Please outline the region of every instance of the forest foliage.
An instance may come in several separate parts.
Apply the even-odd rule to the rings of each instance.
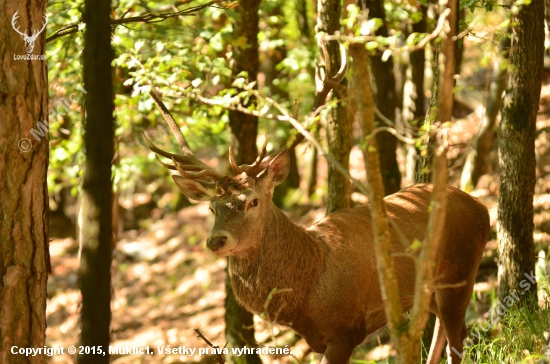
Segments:
[[[114,186],[117,191],[139,190],[154,192],[155,188],[149,187],[154,178],[169,175],[156,161],[152,152],[148,153],[140,133],[148,130],[176,149],[163,126],[158,125],[160,118],[148,94],[151,89],[158,88],[165,94],[166,101],[180,123],[194,150],[214,149],[217,156],[223,156],[228,148],[227,110],[221,104],[237,94],[237,87],[246,86],[240,97],[246,99],[255,85],[247,83],[247,74],[231,74],[231,48],[246,43],[246,39],[233,39],[232,34],[236,15],[231,2],[221,2],[188,16],[181,16],[149,22],[137,22],[113,26],[113,36],[117,150],[118,158],[114,168]],[[276,101],[286,110],[293,110],[295,100],[301,117],[309,115],[315,91],[314,76],[317,48],[313,33],[314,4],[307,2],[306,12],[302,14],[298,2],[262,1],[260,12],[260,64],[278,52],[285,56],[275,67],[276,77],[271,85],[259,80],[259,93]],[[55,108],[59,99],[73,93],[82,94],[81,63],[83,45],[82,1],[69,1],[48,5],[48,34],[76,23],[80,31],[48,41],[47,46],[51,107]],[[75,196],[82,171],[79,167],[83,162],[81,108],[73,103],[70,112],[50,118],[51,148],[49,186],[54,194],[69,186]],[[393,54],[400,67],[406,67],[407,60],[402,51],[421,42],[428,34],[411,33],[409,27],[423,16],[418,5],[399,2],[386,2],[386,25],[390,30],[390,37],[376,36],[366,42],[367,50],[383,52],[383,59]],[[468,1],[461,4],[461,8],[468,9],[459,27],[464,31],[476,27],[485,29],[479,45],[482,53],[464,57],[479,57],[479,66],[487,66],[496,53],[499,38],[506,35],[507,14],[497,3]],[[122,19],[147,14],[169,14],[191,7],[189,3],[176,7],[169,1],[150,2],[118,1],[113,8],[112,19]],[[277,149],[288,137],[291,129],[287,123],[260,118],[260,132],[266,132],[271,136],[267,151]],[[358,7],[351,6],[342,24],[348,28],[357,23]],[[250,107],[264,114],[277,113],[272,106],[260,100]],[[373,32],[383,24],[379,18],[362,24]],[[198,100],[199,96],[220,100],[220,106],[205,105]],[[433,16],[427,18],[429,31],[438,24]],[[456,91],[469,86],[457,85]],[[193,7],[202,2],[192,2]],[[364,29],[356,28],[357,34]]]
[[[315,72],[320,63],[318,46],[321,38],[315,36],[315,16],[318,5],[312,1],[263,0],[260,7],[259,42],[260,71],[256,82],[250,83],[246,72],[233,74],[233,52],[236,47],[248,47],[246,38],[235,38],[234,31],[239,15],[236,2],[199,0],[191,2],[121,0],[113,2],[112,10],[113,86],[115,94],[115,155],[112,172],[113,188],[125,207],[133,206],[139,193],[150,195],[163,214],[191,205],[169,180],[169,172],[160,165],[142,137],[145,131],[163,150],[176,151],[178,147],[149,95],[150,91],[159,90],[192,148],[201,157],[221,171],[228,170],[227,155],[230,139],[228,111],[246,103],[247,112],[260,116],[259,131],[269,136],[268,153],[277,150],[298,134],[284,118],[295,113],[299,121],[311,128],[323,147],[327,148],[324,120],[328,109],[338,107],[336,102],[329,102],[319,114],[309,119],[315,96]],[[434,3],[411,0],[384,1],[385,19],[363,19],[365,14],[359,6],[349,5],[343,10],[342,33],[325,36],[324,42],[340,41],[345,47],[361,42],[369,53],[386,61],[392,57],[398,90],[396,119],[392,125],[400,136],[398,146],[403,186],[415,183],[414,168],[407,165],[411,151],[423,157],[428,153],[426,142],[435,131],[450,125],[425,123],[433,109],[421,117],[415,116],[414,104],[415,92],[431,97],[434,74],[433,62],[442,43],[443,23]],[[85,25],[82,20],[83,1],[50,2],[47,9],[49,20],[47,31],[48,87],[50,94],[50,162],[48,176],[51,208],[66,208],[63,195],[70,191],[73,205],[81,189],[84,159],[83,96],[86,92],[82,80]],[[498,45],[509,36],[511,17],[530,0],[500,3],[490,0],[465,0],[460,2],[458,62],[462,70],[453,91],[468,112],[487,101],[483,98],[472,101],[466,96],[487,90],[490,71],[494,64],[507,72],[515,71]],[[413,51],[426,52],[425,89],[414,91],[411,78],[411,55]],[[299,201],[321,203],[326,199],[327,187],[325,181],[319,181],[313,195],[290,189],[284,203],[292,205]],[[453,167],[460,167],[472,145],[452,146],[450,157]],[[298,149],[298,163],[304,179],[310,158],[310,146]],[[366,151],[369,140],[362,137],[358,125],[353,125],[353,144]],[[360,82],[351,69],[347,77],[348,83]],[[413,30],[422,21],[426,22],[425,31],[420,33]],[[457,182],[460,168],[454,168],[450,178]],[[62,212],[74,220],[76,212],[70,208]],[[519,311],[508,319],[512,322],[526,312]],[[70,107],[59,107],[71,95],[79,95],[69,99]],[[200,243],[194,236],[186,243],[193,245]],[[378,126],[384,125],[384,117],[378,114]],[[387,36],[379,35],[380,28],[387,28]],[[487,349],[476,346],[470,351]],[[354,191],[366,191],[357,186]]]

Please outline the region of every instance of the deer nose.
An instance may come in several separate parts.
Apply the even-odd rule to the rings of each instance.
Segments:
[[[227,240],[227,236],[212,236],[207,239],[207,245],[209,249],[213,251],[217,251],[224,246]]]

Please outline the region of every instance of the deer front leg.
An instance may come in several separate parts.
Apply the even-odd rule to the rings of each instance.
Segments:
[[[333,341],[328,343],[326,351],[322,360],[321,364],[349,364],[352,353],[356,345],[352,344],[352,340],[339,340],[337,341]]]

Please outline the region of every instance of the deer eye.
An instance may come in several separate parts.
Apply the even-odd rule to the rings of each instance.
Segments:
[[[248,206],[249,208],[258,206],[259,202],[260,201],[256,198],[257,199],[254,199],[250,202]]]

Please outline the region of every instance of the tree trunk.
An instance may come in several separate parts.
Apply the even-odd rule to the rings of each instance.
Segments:
[[[246,41],[245,47],[233,47],[234,60],[233,74],[236,75],[243,71],[247,71],[249,83],[257,80],[259,61],[258,45],[259,17],[258,12],[261,0],[242,0],[235,9],[238,17],[235,21],[235,29],[234,34],[235,38],[245,37]],[[226,279],[225,320],[226,324],[225,335],[229,348],[241,348],[245,346],[255,346],[256,342],[254,338],[253,315],[240,306],[236,300],[228,273]],[[257,156],[256,142],[258,127],[258,117],[234,111],[229,111],[229,123],[231,130],[231,142],[237,164],[252,163]],[[237,364],[251,364],[262,363],[260,358],[256,353],[251,355],[229,356],[229,362]]]
[[[425,73],[426,51],[424,47],[420,49],[409,53],[409,60],[405,78],[407,84],[410,83],[403,91],[402,111],[403,117],[403,123],[407,123],[412,131],[418,132],[426,114],[425,109]],[[405,144],[404,148],[406,152],[405,171],[406,184],[416,183],[416,169],[419,154],[415,145]],[[419,6],[418,11],[422,18],[416,23],[412,24],[409,33],[427,33],[427,6]],[[413,137],[412,133],[407,133],[407,137]]]
[[[276,67],[287,57],[287,49],[286,44],[272,48],[267,49],[259,56],[262,60],[260,67],[260,71],[264,76],[264,87],[268,88],[271,97],[281,102],[289,102],[289,96],[286,85],[282,85],[275,80],[281,81],[285,79],[283,74],[282,76]],[[275,189],[272,201],[279,207],[284,207],[284,199],[290,192],[299,188],[300,184],[300,177],[297,164],[297,157],[295,148],[289,150],[290,160],[290,169],[287,178]],[[270,5],[267,9],[263,9],[264,18],[271,17],[277,17],[284,20],[283,7],[283,0],[279,0],[269,4]],[[278,124],[277,128],[281,128],[285,131],[283,137],[279,140],[279,144],[283,145],[289,138],[292,127],[289,123]],[[284,35],[282,31],[285,24],[285,19],[283,23],[273,27],[271,35],[272,39],[283,39]],[[269,23],[269,18],[263,20]]]
[[[455,62],[455,73],[460,74],[463,59],[464,49],[464,38],[457,39]],[[466,8],[460,8],[457,15],[456,20],[456,26],[458,34],[465,30],[466,22],[462,23],[462,28],[460,21],[462,20],[466,20],[465,17]]]
[[[373,148],[368,148],[363,151],[368,169],[367,175],[369,190],[369,201],[370,201],[376,252],[377,269],[380,281],[382,298],[386,311],[390,333],[393,339],[397,339],[395,334],[404,321],[398,291],[397,281],[394,270],[391,255],[391,249],[389,224],[385,210],[383,181],[381,175],[380,160],[376,154],[378,140],[374,139],[369,143]],[[371,134],[375,130],[374,113],[374,105],[369,72],[367,68],[368,58],[364,44],[350,44],[350,53],[354,63],[355,79],[361,79],[363,82],[354,82],[354,86],[357,103],[357,110],[363,134],[365,137]]]
[[[235,9],[238,17],[235,21],[235,27],[234,36],[236,39],[242,37],[246,39],[245,44],[241,47],[232,47],[235,61],[233,68],[233,75],[236,75],[244,71],[247,72],[249,82],[256,82],[259,65],[258,40],[257,37],[259,29],[259,18],[258,13],[260,0],[245,0],[240,2]],[[258,129],[258,118],[252,115],[246,114],[236,111],[229,111],[229,123],[231,130],[231,143],[237,163],[253,162],[257,154],[256,141]]]
[[[329,151],[347,171],[349,168],[349,161],[351,149],[352,119],[348,119],[345,103],[347,100],[347,93],[345,79],[341,85],[336,86],[329,97],[333,100],[340,100],[336,107],[330,109],[327,113],[327,125],[326,129],[329,147]],[[329,162],[328,170],[327,207],[326,211],[327,215],[341,208],[349,208],[351,205],[351,185],[350,180],[335,169],[333,165]],[[340,24],[341,4],[340,0],[318,0],[318,15],[316,29],[317,33],[325,32],[323,33],[333,34],[340,29]],[[330,78],[339,70],[341,61],[339,46],[337,42],[330,42],[327,46],[329,59],[324,62],[330,62],[331,75],[326,74],[324,78]],[[323,74],[319,70],[316,74]]]
[[[425,47],[416,51],[410,53],[410,58],[412,78],[412,82],[414,86],[414,93],[415,95],[414,100],[413,121],[417,122],[423,120],[426,114],[425,107],[424,79],[425,71]],[[427,9],[425,6],[421,6],[422,20],[412,25],[412,31],[421,34],[426,33],[427,27]]]
[[[304,44],[308,43],[311,35],[310,27],[308,19],[309,19],[308,14],[307,8],[308,0],[296,0],[296,12],[298,27],[301,33],[302,41]]]
[[[501,110],[502,114],[499,130],[499,162],[501,174],[501,181],[499,197],[497,230],[499,242],[499,254],[500,258],[498,275],[499,283],[499,296],[502,300],[513,290],[520,288],[520,282],[534,271],[535,263],[533,232],[533,197],[536,178],[535,171],[535,151],[534,144],[536,128],[536,120],[540,95],[543,66],[544,44],[544,0],[533,0],[530,5],[521,7],[518,13],[512,17],[512,29],[510,63],[515,67],[508,80],[508,85]],[[536,297],[536,283],[528,280],[530,293]]]
[[[396,85],[394,73],[393,59],[391,56],[384,62],[380,53],[371,57],[371,63],[372,73],[376,90],[375,94],[376,104],[380,112],[391,121],[395,122],[397,104],[396,91]],[[400,190],[401,186],[401,175],[396,157],[397,139],[392,134],[383,132],[377,135],[377,139],[383,182],[386,195],[392,194]],[[367,4],[369,11],[369,18],[378,18],[385,22],[385,12],[382,0],[369,0]],[[387,29],[384,25],[377,30],[376,35],[387,37],[388,33]],[[383,121],[377,120],[377,126],[384,125]]]
[[[44,363],[44,356],[11,355],[12,346],[23,348],[41,348],[45,345],[47,282],[47,276],[50,269],[48,240],[49,222],[48,194],[46,182],[49,156],[49,136],[47,132],[41,140],[31,142],[30,130],[35,128],[38,121],[48,125],[48,99],[47,64],[45,60],[15,60],[14,55],[27,55],[24,42],[11,26],[12,17],[18,12],[17,25],[30,31],[42,25],[46,9],[46,1],[33,0],[26,2],[10,0],[2,2],[0,14],[0,33],[2,37],[0,44],[0,58],[4,61],[0,65],[0,114],[2,118],[0,125],[0,189],[3,193],[0,202],[0,318],[0,363]],[[33,55],[45,54],[45,30],[36,39]]]
[[[461,176],[460,187],[463,191],[470,192],[475,189],[480,177],[486,173],[488,169],[488,157],[494,141],[494,129],[496,124],[496,120],[502,103],[502,95],[506,85],[507,72],[506,67],[502,67],[502,59],[497,57],[493,65],[492,75],[485,113],[481,123],[479,135],[474,145],[467,155]],[[501,55],[504,59],[508,58],[510,46],[510,38],[506,37],[501,39],[499,48]]]
[[[431,171],[431,167],[433,163],[433,159],[432,150],[433,142],[432,138],[428,136],[423,142],[421,148],[417,148],[417,154],[419,157],[416,164],[416,168],[415,183],[428,183],[432,181]],[[434,50],[433,55],[432,63],[433,77],[431,95],[428,109],[426,113],[425,118],[422,124],[432,124],[436,121],[439,95],[439,64],[438,60],[439,54],[439,50]]]
[[[101,347],[106,355],[80,354],[77,358],[78,363],[109,363],[108,349],[110,338],[111,260],[113,232],[112,227],[112,208],[113,198],[112,194],[111,165],[114,153],[114,124],[113,113],[114,109],[111,61],[112,61],[110,14],[111,9],[109,0],[92,1],[86,0],[83,17],[86,24],[84,53],[83,60],[84,84],[86,91],[85,108],[86,112],[84,141],[86,152],[82,190],[81,228],[80,232],[81,258],[79,272],[80,287],[82,294],[81,325],[81,337],[78,345],[97,348]]]

